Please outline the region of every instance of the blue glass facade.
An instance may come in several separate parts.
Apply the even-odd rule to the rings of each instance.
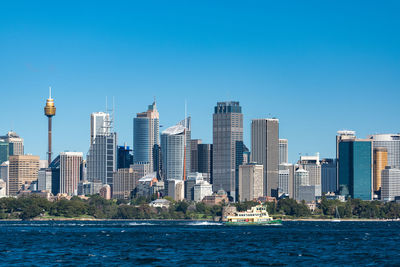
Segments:
[[[131,154],[132,150],[128,147],[130,146],[118,146],[117,155],[117,169],[129,168],[132,163],[133,165],[133,155]]]
[[[150,162],[149,154],[150,156],[151,154],[151,150],[149,137],[150,137],[149,129],[150,123],[149,124],[150,119],[141,117],[142,118],[134,118],[134,161],[137,162]]]
[[[9,154],[9,143],[5,142],[1,142],[0,140],[0,164],[8,160]]]
[[[368,141],[361,141],[353,140],[351,141],[343,141],[339,143],[339,186],[340,194],[347,197],[356,198],[364,200],[372,200],[372,142]]]

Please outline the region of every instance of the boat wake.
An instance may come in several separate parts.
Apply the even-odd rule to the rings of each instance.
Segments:
[[[155,225],[155,224],[147,222],[132,222],[128,224],[131,226],[146,226]]]
[[[199,222],[191,222],[186,224],[186,225],[195,226],[216,226],[223,225],[222,223],[214,222],[206,221],[203,221]]]

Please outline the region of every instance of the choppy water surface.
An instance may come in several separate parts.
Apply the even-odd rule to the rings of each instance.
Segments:
[[[0,263],[4,265],[22,265],[30,266],[55,265],[156,265],[161,266],[170,265],[271,265],[400,265],[400,222],[285,222],[280,226],[225,226],[214,222],[162,221],[129,221],[79,222],[0,222]]]

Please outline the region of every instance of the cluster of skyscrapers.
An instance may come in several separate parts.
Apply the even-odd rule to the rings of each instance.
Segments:
[[[384,201],[391,201],[400,196],[400,134],[390,134],[372,135],[364,139],[357,139],[354,131],[339,131],[336,137],[336,158],[320,158],[318,153],[314,156],[301,156],[295,164],[288,163],[288,140],[279,138],[279,120],[275,118],[253,119],[251,123],[251,151],[243,143],[243,113],[239,102],[218,102],[213,111],[213,144],[205,144],[199,139],[191,139],[191,117],[186,118],[174,125],[160,132],[160,117],[155,100],[144,112],[138,113],[133,120],[133,149],[126,145],[118,146],[117,134],[113,129],[113,115],[106,112],[95,112],[90,115],[90,140],[89,149],[85,159],[82,152],[62,152],[52,160],[51,143],[51,120],[55,113],[54,101],[50,96],[46,103],[45,114],[49,119],[48,139],[49,143],[48,160],[40,160],[38,156],[24,155],[23,140],[13,131],[0,138],[0,196],[15,196],[22,193],[38,192],[56,195],[89,195],[98,193],[107,198],[129,199],[134,196],[169,196],[176,200],[215,201],[225,195],[231,201],[242,201],[258,199],[290,197],[300,201],[313,202],[324,194],[331,197],[348,198],[359,198],[365,200],[380,199]]]

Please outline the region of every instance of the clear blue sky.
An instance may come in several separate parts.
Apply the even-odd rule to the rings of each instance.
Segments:
[[[252,118],[275,117],[280,118],[280,137],[289,139],[290,162],[297,160],[299,154],[320,152],[323,157],[335,156],[335,132],[340,129],[354,129],[360,138],[372,133],[400,132],[400,17],[400,1],[123,1],[84,1],[0,1],[0,134],[12,129],[24,137],[26,153],[36,154],[45,159],[47,146],[47,121],[43,111],[48,92],[48,86],[52,85],[57,111],[53,125],[54,153],[66,150],[88,152],[90,112],[105,110],[105,98],[115,97],[115,122],[120,144],[127,143],[132,146],[132,120],[136,113],[144,111],[156,95],[162,125],[169,126],[184,118],[184,100],[188,102],[188,112],[192,117],[192,136],[212,143],[212,111],[217,101],[234,100],[240,101],[244,113],[245,143],[250,147],[250,123]]]

